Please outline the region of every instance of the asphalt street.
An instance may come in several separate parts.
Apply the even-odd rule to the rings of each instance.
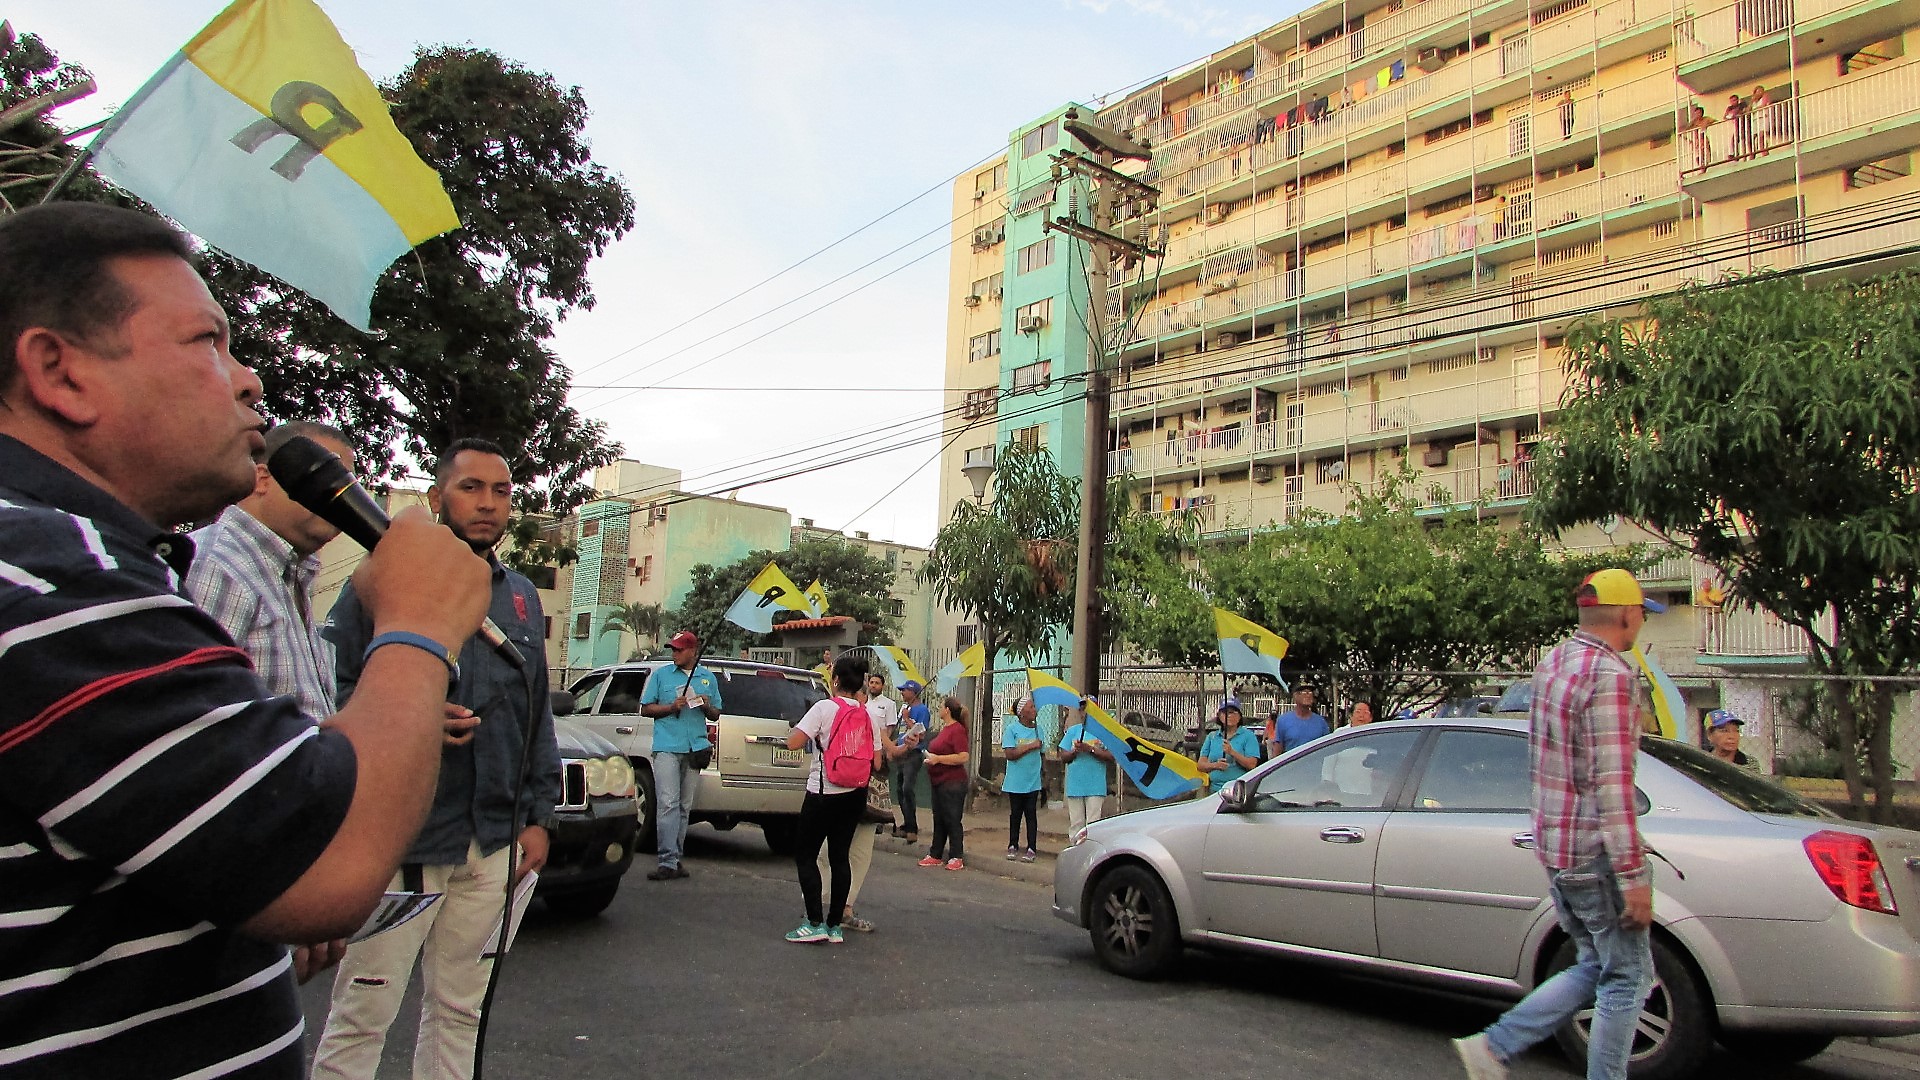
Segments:
[[[1485,1025],[1499,1006],[1257,958],[1190,956],[1178,978],[1145,984],[1109,975],[1097,965],[1085,934],[1049,915],[1049,888],[979,870],[921,869],[907,855],[878,851],[861,908],[879,927],[840,946],[788,944],[781,937],[801,916],[791,861],[769,854],[757,829],[747,825],[723,835],[697,825],[689,837],[688,880],[654,883],[632,872],[613,905],[599,918],[571,923],[533,910],[508,961],[491,1022],[484,1074],[502,1080],[582,1080],[606,1078],[953,1077],[1141,1078],[1258,1077],[1262,1080],[1464,1076],[1446,1040]],[[1807,1064],[1759,1074],[1752,1066],[1718,1058],[1702,1076],[1864,1080],[1915,1077],[1920,1057],[1845,1043]],[[417,1006],[417,981],[387,1049],[381,1077],[407,1077]],[[1576,1075],[1550,1045],[1513,1064],[1515,1078],[1564,1078]],[[305,987],[310,1042],[324,1018],[329,973]]]

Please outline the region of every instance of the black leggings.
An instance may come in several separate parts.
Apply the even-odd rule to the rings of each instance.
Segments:
[[[931,796],[933,821],[930,854],[935,859],[964,859],[964,830],[962,821],[969,783],[963,780],[956,783],[931,786]]]
[[[1029,850],[1037,850],[1037,815],[1040,793],[1036,792],[1009,793],[1009,846],[1016,848],[1020,846],[1018,841],[1021,821],[1025,822],[1028,840],[1025,846]]]
[[[853,835],[863,816],[868,799],[865,788],[831,795],[809,792],[805,795],[799,818],[794,856],[808,921],[817,925],[840,926],[851,884],[851,873],[848,856]],[[831,880],[830,905],[823,920],[821,897],[821,881],[817,861],[823,840],[827,849]]]

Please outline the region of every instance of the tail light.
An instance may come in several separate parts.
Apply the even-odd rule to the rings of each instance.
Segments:
[[[717,765],[719,750],[719,725],[717,720],[708,720],[705,725],[707,739],[714,752],[713,760]]]
[[[1824,829],[1803,839],[1803,846],[1816,872],[1837,898],[1850,905],[1867,910],[1890,914],[1898,913],[1884,868],[1870,840],[1860,835]]]

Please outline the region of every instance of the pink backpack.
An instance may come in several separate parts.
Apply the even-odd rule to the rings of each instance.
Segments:
[[[839,704],[823,752],[823,775],[826,781],[843,788],[865,788],[872,776],[874,756],[872,721],[865,707],[851,699],[835,698]]]

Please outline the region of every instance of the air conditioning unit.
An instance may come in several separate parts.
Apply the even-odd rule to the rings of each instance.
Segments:
[[[1212,342],[1214,348],[1231,348],[1240,344],[1240,335],[1233,332],[1222,332],[1214,335]]]
[[[985,190],[976,190],[973,196],[974,202],[983,201],[986,194]]]
[[[1441,49],[1432,45],[1421,49],[1417,52],[1414,65],[1422,71],[1430,74],[1437,71],[1446,64],[1448,58],[1443,55]]]
[[[1016,320],[1016,330],[1021,333],[1037,333],[1044,324],[1044,319],[1038,316],[1023,316]]]
[[[1210,225],[1219,223],[1225,220],[1229,212],[1226,204],[1214,204],[1207,207],[1204,216],[1205,223]]]
[[[979,306],[981,302],[981,296],[969,294],[965,297],[963,301],[964,306],[970,308]]]
[[[1253,465],[1251,471],[1253,482],[1263,484],[1270,483],[1275,477],[1275,470],[1273,465]]]
[[[991,294],[991,298],[996,301],[1002,300],[1004,293],[1004,288],[996,287]]]
[[[1428,467],[1440,467],[1447,464],[1451,448],[1447,444],[1433,443],[1428,445],[1423,455],[1423,464]]]

